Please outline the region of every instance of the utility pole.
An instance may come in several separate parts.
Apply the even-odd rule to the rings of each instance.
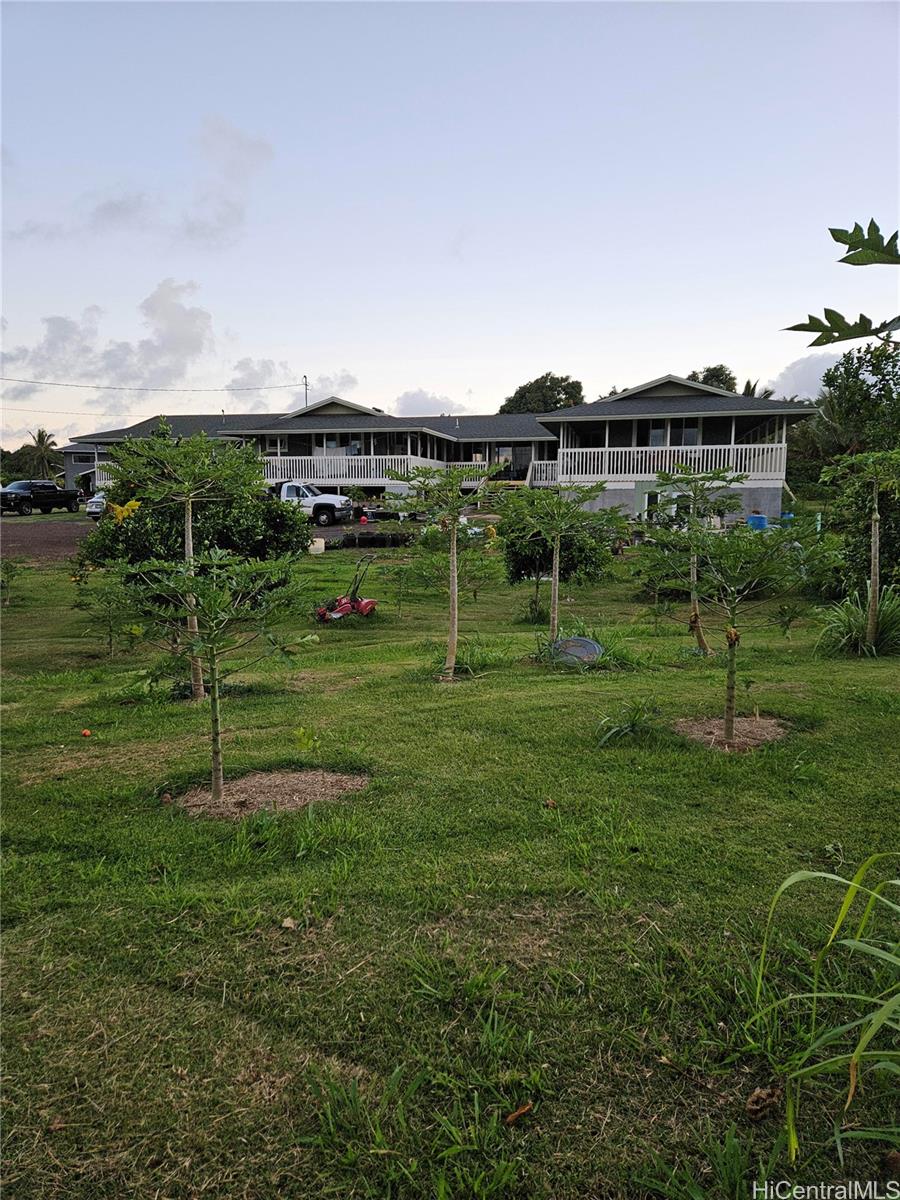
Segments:
[[[304,373],[303,379],[305,398],[305,406],[308,406],[308,380],[306,375]]]

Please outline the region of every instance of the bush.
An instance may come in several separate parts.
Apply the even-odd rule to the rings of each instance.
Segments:
[[[865,590],[869,576],[871,547],[870,521],[871,515],[871,485],[864,480],[851,479],[842,484],[839,496],[831,512],[831,524],[844,538],[844,564],[841,571],[844,592],[848,595]],[[880,527],[880,555],[882,567],[882,582],[900,588],[900,498],[891,496],[889,492],[883,492],[879,497]]]
[[[230,551],[248,559],[268,560],[303,553],[309,548],[311,533],[308,518],[297,506],[264,496],[243,501],[238,505],[212,501],[195,505],[193,522],[195,554],[202,554],[211,549]],[[177,504],[155,505],[144,503],[119,524],[111,514],[104,515],[96,528],[82,542],[76,558],[81,566],[100,566],[118,562],[133,564],[153,559],[178,560],[184,555],[183,509]]]
[[[606,510],[595,514],[586,514],[584,528],[562,537],[560,545],[560,582],[597,583],[611,567],[613,547],[621,536],[622,519],[616,510]],[[552,567],[552,547],[550,542],[530,529],[525,516],[511,506],[499,524],[507,582],[513,585],[528,581],[538,586],[543,578],[549,579]]]
[[[878,607],[878,629],[874,644],[870,646],[866,640],[867,618],[867,601],[858,592],[820,611],[825,624],[816,647],[823,653],[832,655],[879,656],[900,655],[900,594],[892,586],[885,586],[881,591]]]

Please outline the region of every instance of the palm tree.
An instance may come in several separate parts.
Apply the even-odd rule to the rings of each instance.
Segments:
[[[760,390],[759,385],[759,381],[752,382],[748,379],[745,383],[741,395],[748,397],[753,397],[760,398],[765,400],[774,397],[774,389],[766,387]]]
[[[49,478],[58,471],[62,464],[62,457],[56,442],[55,437],[43,428],[39,428],[36,432],[31,432],[32,444],[27,447],[32,470],[37,477]]]

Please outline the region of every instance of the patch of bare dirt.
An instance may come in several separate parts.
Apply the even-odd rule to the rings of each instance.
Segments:
[[[53,515],[37,519],[21,518],[14,515],[4,515],[2,522],[3,553],[10,557],[22,557],[29,563],[48,561],[62,561],[71,557],[76,553],[80,542],[94,527],[94,522],[88,518],[80,519],[54,519]]]
[[[262,810],[278,812],[298,810],[316,802],[337,800],[343,795],[361,790],[369,783],[367,775],[345,774],[321,770],[305,770],[297,772],[256,772],[226,783],[224,797],[219,801],[214,801],[210,789],[206,787],[194,788],[180,797],[176,803],[191,815],[236,820]]]
[[[759,717],[737,717],[734,723],[734,738],[726,743],[724,736],[724,719],[683,719],[674,723],[673,727],[676,732],[707,747],[732,752],[746,752],[782,738],[788,734],[789,727],[775,718]]]

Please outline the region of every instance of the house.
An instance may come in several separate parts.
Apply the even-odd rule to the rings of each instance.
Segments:
[[[650,382],[595,402],[541,416],[539,420],[558,437],[556,482],[582,484],[604,479],[608,485],[594,507],[619,506],[637,516],[656,500],[655,475],[685,465],[698,472],[724,470],[747,477],[737,488],[745,514],[755,510],[775,519],[780,515],[786,465],[788,425],[816,410],[813,402],[740,395],[669,374]]]
[[[403,488],[387,474],[422,467],[443,468],[450,464],[500,463],[499,479],[525,486],[606,481],[607,489],[594,503],[596,507],[617,505],[638,516],[655,500],[655,474],[684,464],[698,471],[724,469],[748,476],[738,489],[746,512],[757,510],[775,518],[780,514],[786,462],[787,426],[815,410],[813,403],[743,396],[669,375],[599,401],[546,414],[440,415],[401,418],[333,396],[288,413],[166,416],[175,435],[187,436],[202,431],[213,437],[254,444],[263,460],[265,476],[271,482],[294,478],[331,488],[361,487],[369,496]],[[102,486],[109,446],[127,437],[149,436],[161,418],[152,417],[125,428],[78,436],[64,451],[67,485]]]

